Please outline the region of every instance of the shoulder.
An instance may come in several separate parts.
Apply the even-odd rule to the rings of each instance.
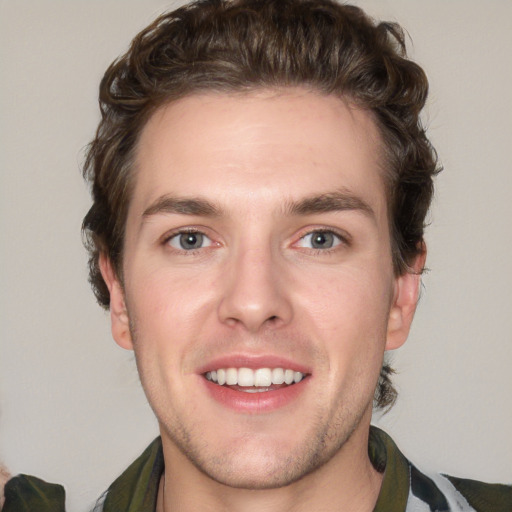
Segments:
[[[114,482],[105,494],[105,498],[100,500],[94,510],[138,512],[154,511],[159,481],[163,470],[163,456],[160,438],[156,438],[147,448]],[[63,486],[46,482],[36,477],[21,474],[11,478],[9,474],[0,467],[0,511],[5,512],[65,512],[65,491]],[[3,490],[4,496],[4,504],[1,500]]]
[[[410,462],[410,487],[407,510],[417,510],[419,504],[424,505],[428,504],[430,510],[470,512],[512,512],[512,485],[492,484],[474,480],[464,479],[442,474],[429,474],[421,472]]]
[[[369,448],[370,458],[375,468],[384,472],[384,478],[379,498],[375,512],[384,512],[391,509],[407,512],[420,511],[457,512],[512,512],[512,486],[508,485],[484,483],[479,481],[459,478],[441,474],[434,474],[422,472],[410,461],[403,455],[394,442],[386,433],[372,426]]]
[[[94,510],[102,510],[106,512],[122,510],[129,512],[137,512],[154,511],[160,479],[164,469],[162,446],[160,438],[156,438],[136,460],[113,482]]]
[[[1,512],[29,512],[33,511],[44,512],[65,512],[65,491],[62,485],[49,483],[35,477],[21,474],[10,479],[6,482],[4,490],[5,497],[5,501]]]
[[[512,485],[494,484],[473,480],[459,478],[447,475],[440,475],[440,479],[444,479],[450,483],[453,489],[453,495],[458,496],[462,496],[475,511],[480,512],[512,512]]]

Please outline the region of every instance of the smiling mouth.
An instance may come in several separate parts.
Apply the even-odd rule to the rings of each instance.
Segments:
[[[220,368],[216,370],[206,372],[204,375],[206,379],[221,386],[230,387],[235,390],[250,393],[264,392],[276,390],[296,384],[302,381],[308,375],[301,372],[283,368],[263,368],[253,369],[242,367],[240,368]]]

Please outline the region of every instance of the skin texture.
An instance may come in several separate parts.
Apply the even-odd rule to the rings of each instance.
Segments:
[[[208,503],[206,510],[312,510],[329,510],[343,505],[352,510],[372,510],[382,481],[367,459],[367,441],[373,396],[385,350],[398,348],[407,337],[418,294],[419,276],[415,274],[393,275],[385,192],[379,166],[380,136],[370,115],[339,99],[295,89],[237,95],[211,94],[189,96],[158,110],[143,130],[136,156],[136,182],[127,220],[123,267],[124,283],[118,280],[105,256],[101,260],[102,271],[111,293],[112,334],[119,345],[134,350],[142,384],[159,421],[167,468],[160,501],[190,511]],[[297,396],[278,407],[242,410],[221,403],[208,392],[202,372],[219,357],[283,359],[308,371]],[[203,233],[203,244],[190,251],[181,247],[180,229]],[[314,247],[311,242],[320,230],[335,234],[326,245]],[[311,208],[313,196],[324,207]],[[414,266],[419,270],[424,262],[420,257]],[[324,200],[336,193],[336,201]]]

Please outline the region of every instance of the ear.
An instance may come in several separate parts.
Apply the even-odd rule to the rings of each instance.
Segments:
[[[404,344],[408,336],[418,301],[421,283],[421,274],[425,264],[426,256],[426,247],[424,243],[422,245],[422,251],[415,259],[413,263],[405,273],[395,278],[395,288],[393,301],[389,314],[386,345],[384,350],[393,350],[398,348]]]
[[[99,259],[99,265],[102,276],[109,290],[110,298],[111,331],[114,339],[118,345],[127,350],[133,350],[133,345],[130,331],[129,318],[125,301],[123,288],[112,266],[110,259],[102,252]]]

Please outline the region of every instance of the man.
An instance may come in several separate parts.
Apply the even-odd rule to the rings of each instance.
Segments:
[[[97,506],[104,510],[295,510],[511,510],[511,488],[419,473],[382,431],[370,428],[372,409],[390,407],[395,395],[383,353],[405,343],[415,309],[426,252],[422,229],[432,194],[432,178],[438,170],[435,154],[418,119],[428,91],[424,72],[405,57],[403,37],[397,25],[374,25],[359,9],[326,1],[233,1],[204,1],[163,16],[134,39],[131,50],[108,69],[101,86],[102,120],[89,150],[84,172],[92,187],[94,204],[83,222],[90,252],[90,277],[99,303],[110,309],[114,340],[123,347],[134,350],[143,387],[159,422],[161,437],[112,485]],[[49,493],[44,483],[19,477],[8,484],[6,510],[15,510],[17,495]],[[54,504],[63,500],[58,488],[51,487]]]

